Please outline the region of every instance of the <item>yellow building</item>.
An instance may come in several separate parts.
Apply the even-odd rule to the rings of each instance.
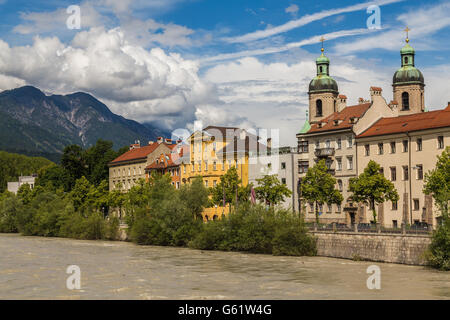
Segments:
[[[190,183],[196,176],[202,176],[206,188],[214,188],[220,181],[220,177],[224,175],[230,167],[236,167],[238,174],[243,186],[248,185],[248,162],[249,154],[253,150],[257,150],[260,145],[257,140],[256,136],[250,134],[243,129],[227,127],[208,126],[201,131],[194,132],[188,139],[189,145],[189,153],[184,155],[180,165],[181,171],[181,178],[182,184]],[[216,219],[229,212],[229,208],[217,207],[205,208],[204,219],[207,220]]]

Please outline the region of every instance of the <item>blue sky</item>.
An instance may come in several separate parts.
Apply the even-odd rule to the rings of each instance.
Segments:
[[[104,102],[115,112],[142,122],[151,122],[158,126],[171,129],[187,127],[191,128],[194,121],[201,120],[204,124],[229,125],[280,129],[282,143],[294,145],[296,131],[302,126],[307,106],[307,84],[314,75],[314,60],[320,53],[319,36],[326,35],[325,50],[331,61],[331,75],[338,81],[340,92],[347,95],[350,103],[355,103],[359,97],[367,98],[370,85],[381,86],[386,100],[392,100],[391,78],[400,63],[399,52],[404,43],[406,24],[412,29],[410,33],[411,44],[416,50],[416,65],[424,74],[426,82],[426,103],[429,109],[442,108],[449,100],[450,1],[392,0],[366,1],[346,0],[342,1],[196,0],[130,0],[42,1],[2,0],[0,6],[0,90],[8,89],[26,84],[34,85],[49,93],[89,92]],[[81,30],[69,30],[66,26],[68,5],[79,5],[81,9]],[[368,18],[367,7],[374,3],[380,6],[382,29],[368,30],[366,23]]]

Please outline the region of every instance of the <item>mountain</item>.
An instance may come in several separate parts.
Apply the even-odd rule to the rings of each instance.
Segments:
[[[26,86],[0,92],[0,150],[2,150],[35,156],[43,156],[55,160],[67,144],[78,144],[85,148],[95,144],[98,139],[109,140],[113,142],[116,149],[139,140],[144,143],[150,140],[154,140],[159,136],[167,136],[166,132],[150,126],[141,124],[137,122],[112,113],[107,106],[89,94],[81,92],[65,95],[46,95],[40,90],[32,86]]]

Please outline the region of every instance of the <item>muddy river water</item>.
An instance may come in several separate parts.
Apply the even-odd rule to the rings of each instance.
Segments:
[[[85,241],[55,238],[27,237],[16,235],[0,234],[0,299],[320,299],[450,299],[450,272],[439,272],[426,267],[356,261],[319,257],[278,257],[267,255],[201,251],[181,248],[147,247],[121,242]],[[366,269],[375,263],[380,269],[381,289],[368,290],[366,282],[369,276]],[[67,268],[72,265],[79,266],[81,289],[69,290],[66,284],[68,276]]]

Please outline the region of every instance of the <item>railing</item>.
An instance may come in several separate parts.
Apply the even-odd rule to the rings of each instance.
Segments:
[[[362,223],[357,225],[349,225],[340,223],[322,224],[310,223],[306,223],[307,228],[311,231],[327,231],[336,232],[369,233],[396,234],[410,234],[425,235],[429,235],[433,232],[433,228],[430,226],[402,226],[401,228],[391,227],[385,227],[378,224],[366,224]]]
[[[314,151],[316,157],[327,157],[334,156],[335,152],[335,149],[333,148],[319,148]]]

